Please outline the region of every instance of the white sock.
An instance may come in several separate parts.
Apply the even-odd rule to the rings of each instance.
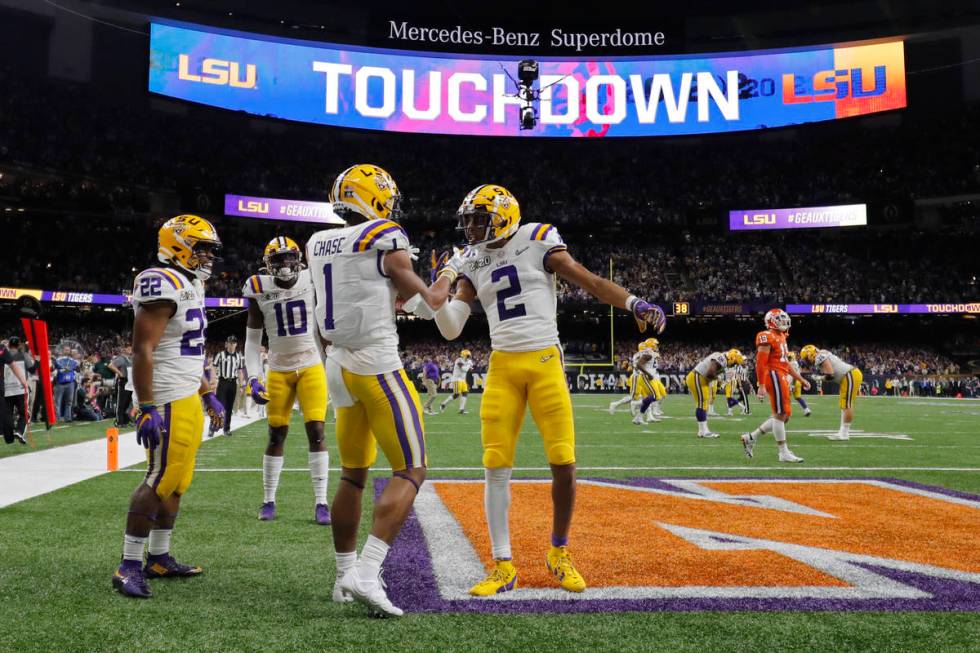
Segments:
[[[452,400],[453,398],[451,395],[445,399],[440,403],[440,407],[444,409]]]
[[[123,558],[125,560],[138,561],[142,562],[144,547],[147,541],[147,537],[140,537],[126,534],[124,535]]]
[[[845,422],[844,419],[843,412],[842,414],[840,428],[839,433],[840,435],[849,437],[849,434],[851,426],[851,422]]]
[[[786,434],[785,423],[779,420],[773,419],[772,422],[772,430],[778,447],[780,452],[787,452],[788,448],[786,444]]]
[[[345,573],[357,564],[357,555],[355,550],[354,551],[345,553],[335,552],[336,567],[336,578],[339,579],[343,577]]]
[[[511,502],[511,494],[509,485],[512,474],[512,468],[507,467],[485,469],[485,511],[489,533],[492,545],[492,555],[495,560],[511,559],[511,548],[509,532],[509,509]]]
[[[630,401],[631,397],[627,396],[624,397],[612,403],[613,408],[618,407]]]
[[[327,492],[328,476],[329,454],[326,450],[321,452],[309,452],[309,466],[315,499],[316,504],[327,504],[326,496]]]
[[[275,502],[276,495],[281,473],[284,463],[284,456],[263,455],[263,477],[264,503]]]
[[[461,411],[465,409],[466,402],[468,397],[466,395],[462,395],[460,399],[460,408],[459,408]]]
[[[377,576],[390,548],[390,546],[380,539],[372,535],[369,535],[362,550],[360,557],[357,562],[358,570],[362,578],[374,578]]]
[[[660,413],[662,412],[661,401],[663,400],[656,400],[653,404],[655,413],[659,414]]]
[[[762,435],[769,432],[773,429],[773,424],[776,420],[769,418],[763,422],[760,426],[753,430],[752,434],[753,438],[758,438]]]
[[[172,533],[172,529],[152,529],[147,542],[148,553],[151,555],[162,555],[168,553],[170,549]]]
[[[702,422],[698,422],[698,435],[704,435],[709,432],[708,428],[708,424],[707,420]]]
[[[630,401],[630,410],[631,414],[635,417],[639,416],[640,412],[641,401]]]

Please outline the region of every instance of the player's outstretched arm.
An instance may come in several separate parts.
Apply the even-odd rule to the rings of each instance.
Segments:
[[[471,304],[476,298],[475,288],[466,278],[459,280],[457,290],[452,300],[447,302],[435,312],[434,318],[441,335],[448,340],[452,340],[459,336],[471,312]]]
[[[409,253],[403,250],[393,250],[386,253],[384,260],[385,272],[392,281],[398,291],[399,295],[404,299],[410,299],[420,294],[422,300],[430,307],[434,309],[440,308],[448,299],[450,290],[450,279],[446,277],[441,277],[429,287],[414,271]]]
[[[547,258],[547,267],[564,280],[577,286],[606,304],[627,310],[633,314],[641,331],[645,330],[647,324],[651,324],[658,333],[662,332],[666,325],[664,312],[660,307],[649,303],[629,293],[626,289],[611,281],[594,274],[579,263],[565,250],[552,252]]]

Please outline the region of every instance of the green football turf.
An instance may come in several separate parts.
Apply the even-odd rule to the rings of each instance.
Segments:
[[[0,439],[0,458],[66,445],[93,439],[106,437],[106,429],[113,427],[112,419],[108,419],[97,422],[74,422],[67,424],[56,424],[50,429],[46,429],[43,423],[31,425],[29,442],[26,446],[17,441],[9,445],[5,444]],[[121,428],[121,433],[132,428]]]
[[[845,651],[975,651],[980,640],[980,617],[975,613],[626,613],[555,615],[464,615],[410,614],[398,621],[370,620],[359,607],[334,605],[328,601],[334,573],[330,529],[312,524],[312,495],[306,465],[305,441],[298,416],[287,444],[286,468],[279,490],[279,520],[260,523],[254,517],[262,498],[260,465],[265,441],[264,421],[202,444],[198,460],[199,472],[185,500],[174,538],[174,552],[182,559],[206,566],[205,576],[184,581],[152,581],[153,600],[129,601],[111,591],[109,580],[119,558],[128,496],[141,477],[132,470],[109,474],[0,510],[0,651],[368,651],[379,650],[498,651],[592,650],[599,651]],[[813,398],[814,416],[790,422],[790,447],[807,462],[799,466],[778,465],[771,439],[761,441],[754,460],[745,459],[736,435],[762,420],[762,405],[754,403],[751,417],[711,419],[720,440],[697,440],[689,396],[669,396],[664,405],[670,419],[648,427],[633,426],[624,410],[611,417],[605,410],[611,395],[580,395],[575,397],[579,464],[581,477],[682,476],[871,476],[896,477],[980,494],[980,402],[947,400],[860,398],[855,426],[868,434],[907,435],[911,440],[860,438],[839,444],[795,430],[835,429],[839,418],[835,397]],[[480,467],[478,396],[472,396],[465,416],[451,412],[426,419],[431,476],[483,477],[481,471],[439,468]],[[529,416],[518,449],[518,467],[542,468],[547,462]],[[338,464],[332,422],[328,423],[332,467]],[[515,475],[542,476],[546,471],[530,469]],[[363,528],[366,532],[371,505],[366,499]],[[928,466],[966,471],[909,470]],[[71,437],[82,436],[82,426],[71,428]],[[331,474],[331,494],[338,476]]]

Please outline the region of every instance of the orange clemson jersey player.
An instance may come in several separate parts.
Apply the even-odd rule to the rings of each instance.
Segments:
[[[756,337],[756,372],[760,399],[769,395],[773,415],[752,432],[743,434],[741,438],[746,455],[751,458],[757,438],[764,433],[772,432],[778,447],[778,458],[780,462],[800,463],[804,460],[796,456],[789,449],[786,443],[786,425],[792,413],[790,388],[787,378],[791,377],[800,382],[805,389],[809,389],[809,383],[789,363],[787,337],[791,324],[790,316],[783,310],[776,308],[767,312],[764,319],[766,330],[759,332]]]

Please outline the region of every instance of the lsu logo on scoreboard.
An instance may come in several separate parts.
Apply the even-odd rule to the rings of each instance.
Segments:
[[[782,95],[784,104],[832,101],[850,98],[858,99],[879,96],[885,94],[887,90],[886,66],[878,65],[873,68],[873,85],[866,89],[865,71],[862,67],[819,71],[810,77],[789,73],[782,74]]]
[[[255,200],[245,200],[239,199],[237,207],[239,211],[246,213],[268,214],[270,205],[268,202],[263,202]]]
[[[742,217],[742,223],[746,226],[769,225],[776,225],[776,213],[761,213],[751,214],[745,213]]]
[[[251,89],[257,88],[257,68],[255,64],[244,64],[244,79],[242,75],[242,63],[214,58],[203,58],[199,69],[192,71],[189,54],[180,54],[178,60],[178,78],[181,80],[221,86],[229,86],[234,88]]]

